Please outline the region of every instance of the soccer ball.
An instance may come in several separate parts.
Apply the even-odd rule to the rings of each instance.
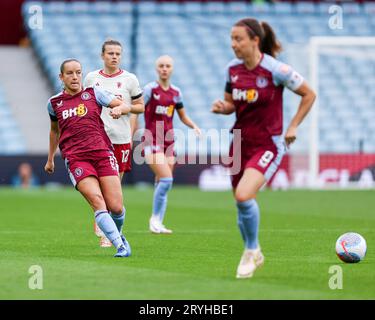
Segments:
[[[347,263],[355,263],[359,262],[364,259],[367,249],[366,241],[359,233],[349,232],[342,235],[337,239],[336,244],[336,252],[339,259]]]

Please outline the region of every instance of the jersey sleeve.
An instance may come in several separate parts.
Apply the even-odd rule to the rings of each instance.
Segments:
[[[83,82],[83,86],[85,89],[89,87],[93,87],[94,85],[93,86],[94,81],[94,77],[92,73],[93,72],[91,72],[87,74]]]
[[[178,94],[175,98],[175,109],[182,109],[184,107],[183,102],[183,96],[181,90],[178,88],[177,87]]]
[[[286,64],[279,62],[278,61],[275,68],[272,73],[273,74],[273,78],[275,85],[282,85],[293,91],[297,90],[302,84],[304,80],[303,77],[290,66]]]
[[[144,87],[143,92],[144,102],[145,106],[148,104],[151,98],[152,92],[152,87],[150,83],[148,84]]]
[[[96,87],[93,87],[97,103],[101,106],[108,107],[109,104],[115,99],[116,99],[116,96],[109,92]]]
[[[136,76],[133,76],[132,79],[130,87],[130,95],[132,100],[135,100],[141,97],[142,95],[142,90],[140,86],[139,82]]]
[[[55,121],[54,122],[58,121],[56,114],[53,108],[50,99],[47,104],[47,107],[48,111],[51,121]]]

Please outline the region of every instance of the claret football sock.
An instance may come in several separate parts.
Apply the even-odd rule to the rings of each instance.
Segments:
[[[99,210],[95,212],[95,218],[96,222],[105,235],[111,242],[116,248],[117,248],[122,245],[123,245],[123,240],[122,242],[121,236],[117,228],[115,223],[111,217],[106,210]]]
[[[256,249],[258,246],[258,239],[259,217],[259,208],[257,203],[255,199],[251,199],[243,202],[237,202],[238,214],[238,223],[241,233],[241,234],[244,239],[246,248],[249,249]]]
[[[121,235],[122,231],[122,228],[124,223],[126,212],[126,210],[124,206],[122,212],[120,215],[116,214],[113,214],[111,211],[110,215],[115,223],[118,230]]]

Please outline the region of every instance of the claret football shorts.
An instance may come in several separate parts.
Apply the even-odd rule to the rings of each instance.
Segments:
[[[65,165],[68,171],[71,181],[75,188],[77,188],[78,183],[88,176],[94,176],[98,178],[105,176],[118,176],[119,174],[118,164],[113,152],[109,150],[107,151],[101,150],[99,151],[94,151],[80,154],[76,156],[65,159]]]

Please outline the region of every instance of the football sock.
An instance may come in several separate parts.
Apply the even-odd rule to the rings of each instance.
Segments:
[[[113,220],[106,210],[99,210],[95,212],[95,218],[96,222],[105,235],[111,242],[116,248],[123,244],[120,233],[119,232],[114,221]]]
[[[237,202],[238,214],[238,225],[239,227],[247,249],[256,249],[258,246],[258,239],[259,217],[259,208],[257,203],[255,199],[251,199],[243,202]]]
[[[157,216],[162,223],[163,220],[165,215],[167,204],[167,197],[168,191],[172,188],[173,178],[160,178],[159,182],[158,183],[155,188],[154,194],[153,205],[153,216]]]
[[[115,223],[118,230],[121,235],[122,232],[122,228],[124,223],[126,212],[126,210],[124,206],[121,214],[113,214],[111,211],[110,215]]]

